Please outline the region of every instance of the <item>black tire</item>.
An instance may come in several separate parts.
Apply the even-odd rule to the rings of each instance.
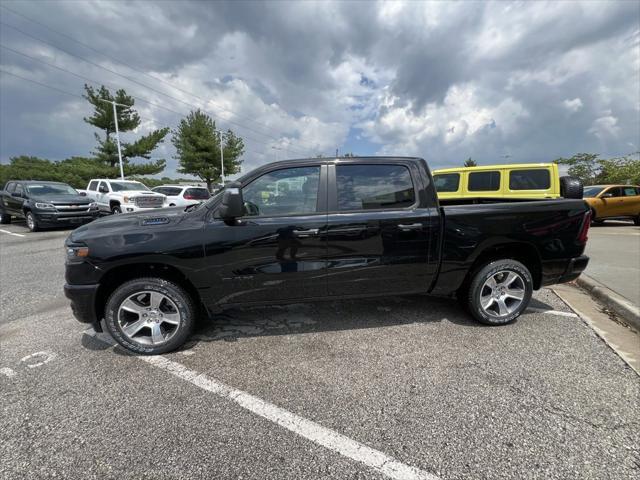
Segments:
[[[111,213],[115,215],[117,214],[121,214],[122,213],[122,209],[120,205],[118,204],[113,204],[111,208]]]
[[[489,325],[505,325],[515,320],[527,307],[530,301],[533,289],[533,283],[530,271],[521,263],[512,259],[503,259],[490,262],[474,272],[468,292],[467,303],[468,309],[475,319],[481,323]],[[508,311],[504,315],[492,314],[490,310],[483,308],[481,302],[481,298],[487,289],[486,282],[493,277],[507,276],[509,272],[514,272],[518,278],[518,290],[522,292],[522,298],[517,306],[515,300],[510,298],[501,298],[503,303],[509,302],[506,306],[514,307],[513,311]]]
[[[159,278],[149,277],[131,280],[118,287],[110,296],[105,307],[105,324],[108,331],[118,344],[135,353],[147,355],[156,355],[172,351],[183,345],[191,333],[195,324],[197,310],[190,295],[180,286],[172,282]],[[149,291],[159,293],[169,298],[175,305],[180,316],[179,323],[168,340],[158,345],[145,344],[146,339],[141,336],[139,342],[124,333],[123,329],[118,320],[118,314],[121,304],[132,296],[139,292],[142,296]]]
[[[637,216],[633,218],[634,225],[639,226],[640,226],[640,214],[638,215]]]
[[[560,179],[560,192],[562,197],[570,199],[583,199],[583,186],[582,182],[578,179],[573,177],[567,176],[561,176]]]
[[[25,217],[27,225],[27,226],[31,232],[36,232],[40,230],[40,227],[36,218],[30,210],[29,210],[25,212]]]
[[[4,212],[0,211],[0,224],[10,224],[12,219],[10,215]]]
[[[595,225],[600,225],[604,223],[604,220],[596,218],[596,212],[593,208],[591,211],[591,223]]]

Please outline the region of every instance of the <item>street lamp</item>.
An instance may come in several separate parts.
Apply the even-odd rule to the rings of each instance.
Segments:
[[[116,106],[119,106],[129,108],[129,105],[120,104],[115,102],[116,101],[106,99],[98,98],[98,100],[107,103],[111,103],[113,107],[113,113],[114,117],[115,129],[117,144],[118,154],[119,160],[119,164],[121,179],[124,180],[123,166],[119,133],[117,114]]]

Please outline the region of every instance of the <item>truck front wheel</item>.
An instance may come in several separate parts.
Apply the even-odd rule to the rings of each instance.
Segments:
[[[177,349],[186,341],[194,326],[196,309],[190,296],[185,290],[175,283],[159,278],[150,277],[131,280],[118,287],[110,296],[105,307],[105,324],[110,334],[121,346],[138,354],[157,355]]]
[[[473,277],[468,292],[468,307],[475,319],[484,324],[493,325],[502,325],[512,322],[526,309],[530,301],[533,289],[533,284],[531,274],[525,265],[515,260],[509,259],[504,259],[491,262],[478,270]]]

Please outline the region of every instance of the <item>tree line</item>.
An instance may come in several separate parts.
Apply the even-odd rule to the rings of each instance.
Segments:
[[[176,158],[179,163],[178,172],[198,177],[211,190],[213,184],[220,180],[222,171],[222,157],[224,157],[224,175],[232,175],[240,171],[244,149],[243,139],[230,130],[223,131],[218,129],[214,120],[201,110],[190,111],[173,131],[167,127],[157,129],[132,141],[121,141],[121,153],[124,173],[127,178],[140,180],[151,187],[162,184],[190,180],[167,178],[157,179],[146,176],[160,174],[166,167],[166,159],[152,160],[152,153],[171,132],[171,141],[176,149]],[[73,157],[60,161],[56,161],[25,155],[10,158],[10,164],[0,166],[0,186],[10,179],[21,180],[34,179],[66,182],[77,188],[84,188],[91,178],[116,178],[120,176],[118,149],[116,138],[116,119],[119,133],[134,132],[141,124],[142,120],[134,108],[135,100],[122,89],[113,94],[104,86],[97,89],[85,84],[83,97],[93,106],[92,115],[83,119],[87,123],[97,128],[99,132],[94,133],[96,145],[87,157]],[[116,117],[114,115],[112,102],[116,102]],[[133,159],[148,160],[133,163]]]

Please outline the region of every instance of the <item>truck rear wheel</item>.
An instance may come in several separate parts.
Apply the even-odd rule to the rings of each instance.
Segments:
[[[504,259],[491,262],[478,270],[473,276],[468,293],[468,308],[476,320],[486,325],[502,325],[512,322],[526,309],[530,301],[533,289],[532,277],[528,269],[520,262],[510,259]]]
[[[128,281],[116,289],[109,298],[105,307],[105,324],[112,337],[123,347],[138,354],[155,355],[175,350],[185,343],[195,324],[196,309],[189,294],[177,284],[160,278],[150,277]]]
[[[0,211],[0,224],[10,224],[11,222],[11,216],[8,214],[4,212]]]

